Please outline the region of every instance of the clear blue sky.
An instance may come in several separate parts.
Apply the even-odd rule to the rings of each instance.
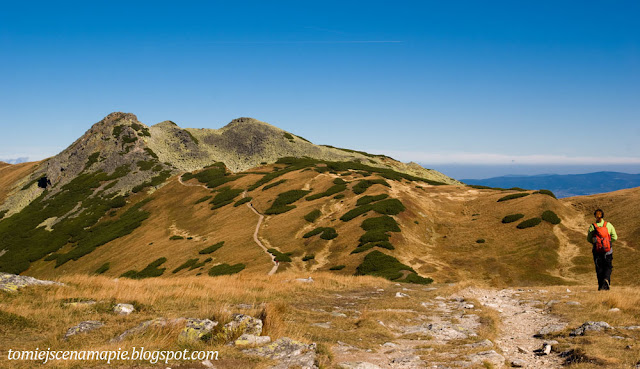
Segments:
[[[600,165],[619,164],[639,167],[640,159],[640,1],[570,1],[219,1],[149,1],[3,2],[0,17],[0,159],[27,156],[34,160],[55,154],[75,140],[93,124],[112,111],[132,112],[147,125],[171,119],[181,126],[219,128],[238,116],[251,116],[320,143],[390,154],[398,159],[419,161],[429,167],[454,164],[492,164],[581,165],[599,160]]]

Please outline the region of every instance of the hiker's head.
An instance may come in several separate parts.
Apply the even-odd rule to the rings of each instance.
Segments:
[[[599,221],[600,219],[604,218],[604,211],[601,209],[596,209],[594,213],[595,218]]]

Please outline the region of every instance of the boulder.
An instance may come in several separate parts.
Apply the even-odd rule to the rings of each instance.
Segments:
[[[343,362],[338,364],[338,368],[341,369],[381,369],[380,367],[374,364],[366,362]]]
[[[234,345],[238,347],[255,346],[267,344],[271,342],[271,338],[268,336],[259,336],[248,334],[244,334],[234,341]]]
[[[540,329],[539,332],[533,337],[541,337],[550,334],[557,333],[565,329],[566,325],[567,324],[549,324]]]
[[[526,362],[524,360],[518,359],[512,359],[510,363],[511,367],[521,368],[526,366]]]
[[[14,292],[23,287],[33,285],[57,285],[62,286],[62,283],[53,281],[41,280],[31,277],[12,274],[0,272],[0,291]]]
[[[500,367],[503,366],[505,360],[503,356],[499,354],[493,350],[485,351],[470,355],[468,358],[475,364],[482,364],[486,361],[496,367]]]
[[[215,337],[216,340],[222,342],[227,342],[233,340],[235,336],[236,338],[244,334],[259,336],[262,334],[263,323],[260,319],[244,314],[234,314],[231,321],[223,326],[220,332]]]
[[[115,305],[113,311],[117,314],[124,315],[128,315],[135,311],[134,305],[130,304],[120,303]]]
[[[77,334],[89,332],[101,327],[105,324],[99,321],[83,321],[77,325],[68,329],[63,338],[65,340],[69,339],[68,338]]]
[[[278,361],[279,363],[271,368],[274,369],[284,369],[292,367],[299,367],[302,369],[318,369],[315,363],[316,357],[316,347],[315,343],[307,344],[285,337],[264,346],[242,350],[243,353],[256,355]]]
[[[601,331],[613,328],[607,323],[603,321],[593,322],[595,321],[589,321],[584,323],[579,327],[575,329],[570,332],[570,336],[580,336],[584,335],[588,331]]]
[[[181,332],[178,339],[182,342],[197,342],[201,340],[205,335],[209,334],[218,323],[217,321],[213,321],[208,319],[204,319],[188,318],[186,321],[186,326]]]

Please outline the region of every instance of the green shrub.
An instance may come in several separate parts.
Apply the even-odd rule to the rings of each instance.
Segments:
[[[530,195],[529,193],[515,193],[517,194],[512,194],[504,196],[497,200],[497,202],[501,202],[510,200],[523,197]]]
[[[554,199],[558,199],[557,198],[553,192],[549,190],[543,189],[541,189],[541,190],[533,192],[533,194],[542,194],[547,195],[554,198]]]
[[[203,267],[205,265],[213,260],[210,256],[209,258],[207,258],[201,262],[193,264],[189,269],[190,270],[192,270]]]
[[[172,236],[168,239],[171,240],[183,240],[184,238],[183,236],[175,235]]]
[[[158,175],[154,177],[153,177],[148,181],[134,187],[133,186],[132,192],[137,193],[139,192],[145,188],[150,186],[154,187],[159,185],[165,182],[171,175],[171,171],[167,170],[168,171],[163,171]]]
[[[486,240],[484,239],[478,239],[477,238],[476,243],[481,244],[486,242]]]
[[[194,136],[193,135],[192,133],[186,130],[182,130],[185,132],[186,132],[191,139],[195,144],[199,144],[199,140]]]
[[[144,151],[153,158],[155,159],[159,159],[159,158],[152,149],[147,147],[148,148],[144,148]]]
[[[97,269],[95,270],[94,274],[101,275],[99,274],[103,274],[110,269],[110,264],[111,263],[107,262],[105,263]]]
[[[542,219],[550,223],[555,225],[560,223],[561,219],[557,216],[557,214],[550,210],[547,210],[542,213]]]
[[[275,256],[275,261],[280,262],[291,262],[292,260],[290,256],[292,254],[291,252],[287,253],[283,253],[274,248],[270,248],[269,250],[268,248],[268,252]]]
[[[8,208],[7,210],[4,210],[0,211],[0,219],[3,219],[7,212],[8,212]]]
[[[113,137],[117,139],[120,135],[124,127],[123,125],[117,125],[113,127],[112,133]]]
[[[90,167],[99,160],[100,152],[95,152],[89,156],[86,164],[84,170],[88,169]]]
[[[210,195],[206,195],[208,196],[205,196],[197,200],[194,204],[198,204],[208,200],[212,198],[214,196]]]
[[[345,268],[345,265],[335,265],[337,266],[333,266],[328,269],[331,270],[333,271],[336,270],[341,270]]]
[[[316,221],[321,215],[321,211],[317,209],[310,212],[304,216],[304,219],[308,222],[312,223]]]
[[[368,204],[354,208],[343,215],[340,219],[343,221],[348,221],[352,219],[369,211],[374,211],[380,214],[387,215],[396,215],[405,210],[404,205],[397,199],[387,199],[376,202]]]
[[[308,238],[318,234],[320,234],[320,238],[327,240],[335,239],[338,235],[334,228],[328,227],[319,227],[307,233],[302,237],[304,238]]]
[[[156,162],[154,161],[139,161],[136,164],[141,170],[146,171],[152,169],[156,164]]]
[[[315,259],[315,255],[311,254],[307,255],[305,255],[302,259],[302,261],[307,261]]]
[[[280,214],[286,212],[295,208],[295,206],[291,204],[300,199],[309,193],[311,191],[301,190],[291,190],[280,194],[278,196],[272,204],[270,208],[265,211],[265,214],[269,215],[276,214]]]
[[[239,263],[240,264],[230,265],[225,263],[225,264],[216,265],[209,270],[208,275],[211,276],[230,275],[238,273],[244,269],[245,269],[245,264]]]
[[[402,271],[406,271],[409,273],[404,281],[412,283],[427,284],[433,281],[429,278],[420,277],[411,267],[403,264],[393,257],[376,250],[374,250],[367,254],[360,265],[356,268],[356,275],[369,275],[382,277],[391,280],[399,280],[403,275]],[[412,274],[416,276],[408,277]]]
[[[143,270],[139,271],[131,270],[121,275],[120,277],[124,277],[132,279],[143,279],[147,278],[158,277],[162,275],[167,268],[157,268],[168,260],[162,257],[147,265]]]
[[[371,249],[374,247],[378,247],[390,250],[394,250],[395,248],[390,242],[386,241],[379,241],[375,242],[370,242],[365,244],[361,244],[354,250],[350,253],[353,254],[360,253]]]
[[[290,133],[286,132],[283,133],[285,134],[283,134],[285,138],[293,142],[294,138]]]
[[[232,203],[238,195],[239,195],[244,191],[241,189],[232,189],[228,187],[223,187],[225,188],[220,189],[211,202],[209,203],[213,205],[211,209],[214,210]]]
[[[360,206],[385,199],[388,197],[388,194],[382,194],[373,196],[367,195],[363,196],[357,200],[356,205],[356,206]]]
[[[265,185],[262,189],[262,191],[264,191],[279,185],[286,182],[288,180],[284,179],[280,179],[282,180],[276,181],[276,182]]]
[[[333,199],[337,199],[338,200],[343,198],[346,196],[343,194],[339,194],[335,196],[334,195]]]
[[[222,241],[217,243],[199,251],[199,254],[210,254],[214,252],[220,248],[224,245],[224,241]]]
[[[517,213],[519,214],[511,214],[506,216],[502,219],[502,223],[506,223],[505,224],[514,222],[524,217],[524,214]]]
[[[330,187],[325,191],[321,193],[316,194],[306,197],[306,200],[310,201],[318,199],[324,197],[332,196],[333,195],[346,190],[347,188],[347,183],[338,177],[335,181],[334,179],[334,185]]]
[[[294,136],[306,142],[311,143],[310,141],[300,136],[296,135]]]
[[[365,192],[368,188],[375,184],[380,184],[387,187],[391,187],[390,186],[385,180],[381,179],[374,179],[372,180],[367,179],[363,180],[359,180],[357,184],[352,187],[352,191],[356,194],[361,194]]]
[[[523,229],[533,227],[541,223],[543,219],[535,217],[537,218],[532,218],[524,221],[518,224],[517,227],[519,229]]]
[[[198,262],[198,261],[197,257],[196,259],[190,259],[185,262],[172,271],[173,274],[177,273],[182,270],[188,268],[189,268]]]
[[[242,205],[243,204],[250,202],[252,199],[252,197],[245,197],[241,199],[234,203],[234,207],[237,207]]]
[[[241,175],[232,175],[227,173],[225,165],[222,163],[216,163],[199,172],[195,173],[186,173],[182,175],[182,180],[187,181],[193,178],[197,179],[201,183],[205,184],[209,188],[213,189],[221,185],[235,180],[243,176]]]

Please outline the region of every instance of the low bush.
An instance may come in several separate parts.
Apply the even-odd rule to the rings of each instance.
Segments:
[[[391,187],[390,186],[385,180],[381,179],[377,179],[369,180],[371,179],[366,179],[364,180],[360,180],[357,184],[352,187],[352,191],[356,194],[361,194],[365,192],[368,188],[375,184],[379,184],[387,187]]]
[[[481,244],[486,242],[486,240],[484,239],[478,239],[477,238],[476,243]]]
[[[523,229],[532,227],[536,226],[542,222],[542,220],[543,219],[535,217],[537,218],[532,218],[524,221],[518,224],[517,227],[519,229]]]
[[[549,190],[543,189],[541,189],[541,190],[533,192],[533,194],[541,194],[549,196],[555,198],[553,199],[557,199],[557,198],[553,192]]]
[[[275,256],[275,261],[280,262],[291,262],[292,260],[290,256],[292,254],[291,252],[287,253],[283,253],[274,248],[270,248],[269,250],[268,248],[268,252]]]
[[[422,284],[427,284],[433,281],[429,278],[420,277],[411,267],[403,264],[393,257],[376,250],[374,250],[367,254],[364,258],[362,263],[356,268],[356,275],[369,275],[382,277],[391,280],[399,280],[403,275],[403,271],[408,274],[404,280],[406,282]],[[410,279],[410,275],[414,275]]]
[[[311,191],[301,190],[291,190],[280,194],[278,196],[272,204],[270,208],[265,211],[265,214],[269,215],[276,214],[280,214],[286,212],[295,208],[295,206],[291,204],[297,201],[308,194]]]
[[[320,238],[327,240],[335,239],[338,235],[334,228],[328,227],[319,227],[307,233],[302,237],[304,238],[308,238],[318,234],[320,234]]]
[[[369,196],[371,195],[366,195],[359,198],[356,203],[356,206],[360,206],[385,199],[388,197],[388,194],[379,194],[381,195]]]
[[[172,236],[168,239],[171,240],[183,240],[184,238],[183,236],[175,235]]]
[[[148,148],[144,148],[144,151],[153,158],[155,159],[159,159],[159,158],[152,149],[147,147]]]
[[[210,202],[211,205],[214,205],[210,208],[213,210],[217,209],[232,203],[236,197],[240,195],[244,191],[241,189],[232,189],[228,187],[225,187],[217,191],[218,192]]]
[[[220,248],[224,245],[224,241],[222,241],[217,243],[199,251],[199,254],[210,254],[214,252]]]
[[[310,201],[325,197],[331,196],[338,193],[346,190],[347,188],[347,182],[339,178],[338,178],[334,180],[334,185],[330,187],[325,191],[321,193],[316,194],[306,197],[306,200]]]
[[[315,255],[311,254],[307,255],[305,255],[302,259],[302,261],[307,261],[315,259]]]
[[[249,202],[252,200],[252,197],[245,197],[241,199],[234,203],[234,207],[237,207]]]
[[[335,196],[334,195],[333,199],[337,199],[338,200],[343,198],[346,196],[343,194],[339,194]]]
[[[345,268],[345,265],[335,265],[337,266],[333,266],[328,269],[334,271],[338,270],[341,270]]]
[[[370,203],[365,205],[359,206],[349,211],[343,215],[340,219],[345,222],[350,220],[369,211],[374,211],[380,214],[387,215],[396,215],[405,210],[406,209],[402,203],[397,199],[385,199],[374,203]]]
[[[162,256],[161,258],[157,259],[146,266],[143,270],[139,271],[131,270],[119,276],[132,279],[143,279],[147,278],[158,277],[162,275],[167,268],[157,268],[168,260]]]
[[[497,200],[497,202],[502,202],[506,201],[523,197],[530,195],[529,193],[515,193],[517,194],[512,194],[504,196]]]
[[[199,172],[195,173],[186,173],[182,175],[182,180],[187,181],[193,178],[197,179],[201,183],[205,184],[209,188],[213,189],[221,185],[235,180],[241,177],[243,175],[232,175],[227,173],[225,165],[222,163],[216,163]]]
[[[216,265],[209,270],[208,275],[211,276],[230,275],[238,273],[246,268],[245,264],[239,263],[240,264],[230,265],[225,263],[225,264]]]
[[[104,263],[104,264],[94,271],[94,274],[98,275],[103,274],[110,269],[110,263],[108,262]]]
[[[189,268],[198,262],[198,261],[197,257],[196,259],[190,259],[185,262],[172,271],[173,274],[177,273],[182,270],[188,268]]]
[[[262,191],[264,191],[279,185],[284,183],[288,180],[284,179],[282,179],[275,182],[265,185],[262,189]]]
[[[210,195],[206,195],[208,196],[205,196],[197,200],[194,204],[198,204],[208,200],[212,198],[214,196]]]
[[[517,213],[519,214],[511,214],[506,216],[502,219],[502,223],[506,223],[505,224],[514,222],[524,217],[524,214]]]
[[[317,209],[310,212],[304,216],[304,219],[308,222],[312,223],[316,221],[321,215],[321,211]]]
[[[288,132],[284,132],[283,134],[286,139],[288,139],[288,140],[293,142],[294,141],[294,137],[289,133]]]
[[[154,161],[139,161],[136,163],[140,170],[146,171],[152,169],[156,164],[156,162]]]
[[[550,210],[547,210],[542,213],[542,219],[552,224],[556,225],[561,223],[561,219],[558,217],[556,213]]]
[[[89,156],[86,164],[84,170],[88,169],[90,167],[99,160],[100,152],[95,152]]]
[[[395,248],[390,242],[386,241],[378,241],[376,242],[372,242],[365,244],[360,244],[356,249],[351,252],[351,254],[361,253],[362,252],[367,251],[375,247],[378,247],[390,250],[394,250]]]
[[[187,134],[196,145],[199,144],[199,140],[194,136],[193,135],[192,133],[187,130],[182,130],[187,133]]]
[[[132,192],[137,193],[141,191],[145,188],[150,186],[154,187],[159,185],[165,182],[171,175],[171,171],[167,170],[162,172],[158,175],[154,177],[153,177],[148,181],[134,187],[133,186]]]

